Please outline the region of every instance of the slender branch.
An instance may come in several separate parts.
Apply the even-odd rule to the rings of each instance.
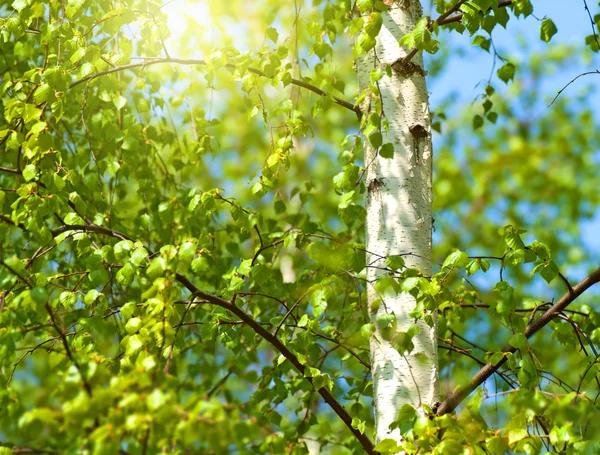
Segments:
[[[92,224],[88,225],[64,225],[59,228],[55,229],[51,231],[53,238],[63,233],[71,231],[78,231],[93,232],[102,234],[110,236],[117,238],[121,240],[134,240],[126,235],[111,229]]]
[[[207,397],[210,398],[227,380],[231,375],[233,372],[233,368],[230,368],[225,376],[215,383],[207,393]]]
[[[527,325],[524,334],[527,338],[531,337],[561,313],[564,309],[589,288],[600,281],[600,268],[598,268],[589,275],[573,287],[572,290],[565,294],[541,316]],[[451,412],[474,390],[483,383],[502,365],[506,362],[507,358],[505,355],[502,360],[495,364],[488,363],[483,367],[470,379],[468,383],[451,393],[440,406],[437,411],[437,415],[440,416]],[[518,349],[507,344],[502,351],[505,353],[514,353]]]
[[[10,173],[18,175],[22,175],[22,173],[19,169],[15,169],[3,167],[0,167],[0,171],[8,173]]]
[[[441,15],[440,15],[436,21],[437,24],[439,25],[443,24],[446,19],[452,14],[459,10],[460,8],[467,0],[459,0],[456,4],[447,11]]]
[[[138,68],[142,68],[157,64],[165,64],[169,63],[185,65],[206,66],[209,64],[204,60],[198,59],[162,58],[153,58],[143,62],[114,67],[85,77],[72,83],[69,88],[71,88],[105,75],[111,74],[117,72]],[[323,97],[330,97],[337,104],[356,113],[358,116],[362,115],[361,110],[352,103],[335,96],[330,95],[323,90],[309,83],[292,77],[291,84],[301,87]],[[246,70],[261,77],[269,78],[266,74],[258,69],[250,67]],[[232,64],[227,64],[223,67],[230,69],[237,69],[236,65]]]
[[[50,316],[53,325],[60,338],[64,348],[67,356],[76,368],[82,380],[83,385],[87,394],[91,399],[93,396],[92,389],[90,384],[86,378],[80,365],[78,361],[74,357],[67,340],[66,335],[62,328],[59,325],[56,319],[53,310],[47,302],[45,306]]]
[[[268,331],[259,323],[241,309],[232,303],[217,296],[202,291],[197,288],[186,278],[181,275],[177,274],[176,279],[190,291],[194,297],[199,297],[208,302],[225,309],[234,314],[243,321],[258,334],[267,341],[278,351],[304,376],[306,380],[313,384],[312,378],[305,375],[305,367],[291,351],[275,336]],[[340,418],[346,425],[358,440],[368,454],[376,454],[373,444],[370,439],[352,426],[352,418],[348,412],[335,398],[326,388],[322,387],[317,390],[324,400]]]
[[[363,359],[354,351],[347,346],[335,339],[320,333],[311,331],[308,328],[290,324],[289,327],[299,328],[310,332],[317,337],[328,341],[335,344],[343,349],[359,361],[367,370],[371,371],[371,366],[368,362]]]
[[[553,105],[557,98],[572,84],[579,78],[584,76],[596,74],[600,74],[600,71],[596,69],[597,70],[586,72],[580,74],[574,78],[561,89],[559,90],[557,94],[553,99],[549,106]]]
[[[447,15],[445,18],[443,14],[436,20],[437,24],[441,26],[456,22],[460,22],[465,14],[463,13],[458,13],[451,16]],[[503,0],[498,2],[498,8],[507,7],[512,4],[512,0]]]

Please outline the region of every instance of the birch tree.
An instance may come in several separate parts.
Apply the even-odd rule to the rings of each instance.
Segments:
[[[376,439],[381,440],[387,437],[402,405],[408,405],[422,410],[427,406],[430,411],[439,398],[438,382],[436,314],[430,314],[427,319],[415,318],[416,300],[408,291],[386,296],[387,264],[395,261],[423,276],[431,276],[432,193],[431,184],[432,147],[428,95],[421,55],[409,56],[410,48],[399,45],[402,38],[414,32],[423,13],[419,1],[391,3],[383,12],[372,12],[363,19],[377,29],[375,49],[359,56],[357,70],[361,88],[366,95],[363,104],[364,133],[368,141],[365,145],[366,215],[367,284],[367,292],[374,333],[370,338],[376,432]],[[359,41],[359,53],[363,50]]]
[[[597,288],[600,275],[596,242],[600,137],[597,112],[598,6],[583,0],[578,14],[561,10],[579,25],[578,43],[570,42],[546,11],[551,2],[482,0],[288,1],[17,0],[0,3],[0,375],[0,455],[26,453],[115,455],[186,454],[366,455],[600,453]],[[450,78],[462,52],[477,63],[479,85],[437,95],[430,106],[428,91]],[[518,47],[517,30],[539,39],[538,46]]]

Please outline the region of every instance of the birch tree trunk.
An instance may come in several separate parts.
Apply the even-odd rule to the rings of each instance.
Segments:
[[[406,33],[411,31],[422,16],[422,10],[419,0],[398,0],[384,2],[390,6],[389,11],[382,13],[383,25],[377,38],[374,50],[357,59],[357,71],[361,90],[370,86],[370,73],[375,68],[390,65],[392,69],[391,78],[386,75],[377,82],[382,104],[382,115],[389,123],[389,132],[384,134],[383,143],[392,143],[395,149],[393,158],[382,158],[365,138],[365,159],[367,192],[366,199],[367,222],[366,226],[367,259],[368,299],[371,316],[374,324],[378,315],[394,313],[397,324],[393,330],[405,332],[415,321],[408,315],[417,303],[409,293],[379,295],[373,285],[377,279],[385,274],[385,257],[404,254],[406,266],[418,268],[425,277],[431,274],[432,193],[431,186],[432,150],[429,106],[421,53],[414,56],[409,64],[402,64],[401,59],[409,52],[398,44],[398,40]],[[387,438],[400,439],[399,430],[390,431],[389,426],[396,419],[401,405],[408,404],[421,409],[423,403],[433,407],[438,398],[437,326],[431,327],[419,320],[420,334],[413,338],[414,348],[410,353],[401,354],[385,339],[379,327],[371,338],[371,357],[377,442]],[[366,116],[372,108],[373,101],[368,99],[360,107]]]

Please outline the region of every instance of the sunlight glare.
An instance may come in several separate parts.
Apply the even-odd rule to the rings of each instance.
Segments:
[[[199,46],[194,46],[194,38],[205,39],[211,20],[209,4],[207,0],[173,0],[163,7],[168,16],[167,23],[171,35],[166,41],[167,47],[172,55],[183,58],[202,58],[201,52],[198,49]]]

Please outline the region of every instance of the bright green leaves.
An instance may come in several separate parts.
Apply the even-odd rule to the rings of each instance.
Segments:
[[[536,274],[534,273],[539,273],[542,278],[548,283],[554,280],[560,273],[558,267],[554,261],[550,260],[545,260],[545,261],[535,266],[530,275]]]
[[[133,281],[136,273],[136,268],[132,264],[128,262],[117,272],[116,277],[117,282],[122,286],[126,287],[130,285]]]
[[[384,275],[378,279],[374,286],[376,291],[381,295],[392,294],[398,294],[401,290],[400,283],[399,285],[398,279],[390,275]]]
[[[362,31],[356,39],[356,42],[354,48],[354,53],[355,57],[365,54],[375,47],[376,43],[376,39],[363,32]]]
[[[520,235],[527,231],[517,229],[510,225],[500,229],[499,233],[503,236],[509,249],[505,254],[504,259],[507,263],[516,265],[523,262],[527,263],[539,260],[531,272],[531,277],[538,272],[546,282],[549,283],[560,274],[557,264],[551,258],[550,248],[547,245],[536,240],[532,244],[525,246]]]
[[[382,15],[378,12],[372,12],[369,16],[365,18],[364,31],[368,36],[372,38],[376,38],[380,31],[383,23]]]
[[[417,420],[417,413],[416,409],[412,406],[408,404],[403,404],[399,409],[397,417],[390,427],[391,429],[398,428],[403,436],[407,436],[413,431],[413,427]]]
[[[322,42],[319,42],[315,43],[311,49],[311,53],[315,54],[322,60],[333,53],[331,46],[327,43],[320,41]]]
[[[383,22],[382,14],[378,11],[371,11],[367,16],[366,13],[372,9],[374,5],[370,0],[362,1],[364,10],[362,13],[366,15],[355,18],[351,27],[351,32],[353,35],[358,33],[353,50],[353,55],[356,58],[372,50],[376,44],[376,39],[381,29]],[[362,9],[357,4],[358,10]]]
[[[76,304],[76,303],[78,299],[76,294],[72,292],[65,291],[60,294],[59,301],[63,306],[65,309],[69,309]]]
[[[489,51],[491,43],[490,39],[487,38],[481,35],[476,35],[472,41],[473,46],[478,46],[485,50],[486,52],[490,52]]]
[[[360,174],[361,168],[353,164],[348,164],[343,167],[342,172],[338,173],[333,179],[334,187],[337,193],[341,194],[347,192],[349,192],[356,187],[358,179]]]
[[[133,242],[129,240],[123,240],[118,242],[114,245],[113,250],[115,257],[119,262],[129,257],[130,254],[133,247]]]
[[[495,2],[491,0],[474,0],[462,4],[460,8],[463,14],[463,18],[462,23],[472,36],[480,30],[485,30],[489,35],[498,24],[506,28],[509,19],[509,15],[505,7],[501,7]],[[463,27],[461,26],[459,30]]]
[[[447,257],[443,263],[442,268],[449,268],[456,267],[461,268],[466,266],[469,259],[467,253],[457,250],[456,250]]]
[[[377,315],[375,320],[375,324],[378,329],[382,335],[383,339],[387,340],[391,340],[395,332],[397,321],[396,316],[392,313],[388,313],[384,312]]]
[[[365,267],[365,254],[358,244],[342,244],[331,242],[328,246],[321,242],[311,242],[306,248],[309,257],[327,269],[334,270],[344,269],[359,272]]]
[[[413,31],[403,36],[399,41],[400,45],[404,46],[410,49],[415,48],[426,51],[431,54],[436,53],[439,49],[440,42],[433,38],[430,28],[428,18],[420,18]]]
[[[540,30],[540,39],[545,42],[549,42],[552,38],[558,31],[556,26],[554,22],[549,18],[545,18],[542,22]]]
[[[374,334],[376,330],[375,325],[368,323],[369,324],[364,324],[361,328],[360,332],[362,336],[366,339],[368,339]]]
[[[495,90],[492,86],[488,84],[485,89],[482,99],[481,105],[483,109],[483,115],[477,114],[473,115],[472,126],[474,130],[480,129],[484,124],[485,120],[488,120],[490,123],[495,124],[498,117],[498,113],[492,108],[494,107],[493,96],[495,94]]]
[[[490,263],[488,260],[481,258],[476,258],[471,260],[467,263],[465,268],[468,275],[472,275],[479,270],[486,272],[490,269]]]
[[[420,333],[420,328],[417,324],[413,324],[405,331],[396,331],[393,335],[390,340],[392,347],[402,355],[409,354],[413,351],[414,347],[412,340],[415,337]]]
[[[366,422],[362,420],[357,418],[353,418],[351,423],[352,427],[353,428],[357,430],[362,434],[364,434],[367,428],[367,424]]]
[[[128,320],[125,326],[125,328],[128,334],[132,335],[138,332],[140,329],[142,325],[142,321],[139,317],[135,317]]]
[[[356,3],[356,7],[361,14],[364,14],[370,11],[370,10],[374,8],[374,1],[372,0],[357,0]]]
[[[375,447],[374,450],[383,455],[394,454],[399,452],[403,449],[398,444],[396,440],[389,438],[381,440]]]
[[[510,225],[500,228],[499,233],[503,238],[508,248],[507,252],[505,253],[504,260],[509,263],[515,265],[524,262],[533,262],[535,259],[535,252],[530,248],[526,247],[521,238],[521,235],[527,231],[520,229],[518,229]]]
[[[127,340],[125,347],[125,355],[132,357],[139,353],[143,349],[144,343],[138,335],[131,335]]]
[[[319,369],[311,367],[306,367],[304,374],[305,376],[311,378],[312,385],[317,389],[324,388],[331,392],[333,389],[333,382],[331,378],[328,374],[321,373]]]
[[[405,264],[405,261],[402,255],[394,255],[386,257],[386,265],[391,269],[394,271],[400,270],[404,268]]]
[[[528,359],[524,358],[519,363],[520,368],[518,373],[518,377],[519,381],[523,387],[534,387],[538,386],[539,382],[538,371],[536,367],[532,361]]]
[[[31,181],[37,178],[38,174],[38,170],[36,166],[32,164],[28,164],[23,170],[23,176],[26,182],[27,181]]]
[[[524,244],[520,236],[522,234],[526,232],[526,230],[514,228],[513,226],[507,225],[498,231],[503,238],[509,248],[516,250],[520,249],[524,249]]]

